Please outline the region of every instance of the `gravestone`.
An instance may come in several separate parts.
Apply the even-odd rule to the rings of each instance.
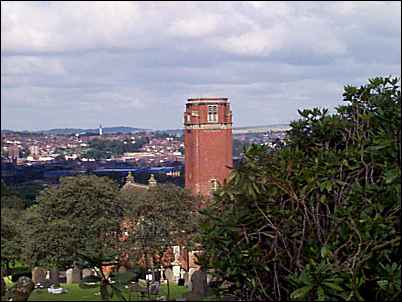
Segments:
[[[60,283],[67,283],[66,275],[66,271],[59,271],[58,278]]]
[[[192,290],[191,292],[193,296],[198,297],[204,297],[207,293],[207,273],[202,270],[197,270],[192,274],[191,279],[191,284]]]
[[[55,286],[59,286],[60,281],[59,276],[59,272],[57,268],[52,268],[49,272],[49,279]]]
[[[76,267],[72,268],[71,268],[66,271],[66,278],[67,284],[80,283],[81,279],[81,274],[80,270]]]
[[[180,265],[173,265],[173,272],[174,280],[175,282],[180,278],[180,274],[181,268],[180,270]]]
[[[190,281],[190,277],[188,272],[186,271],[183,275],[184,282],[184,286],[187,287],[189,287]]]
[[[31,279],[23,276],[19,278],[16,284],[15,289],[14,296],[11,301],[27,301],[30,295],[33,290],[35,285]]]
[[[160,283],[165,283],[164,274],[164,269],[162,265],[160,268]]]
[[[95,271],[93,269],[85,268],[82,271],[82,277],[83,279],[89,276],[93,276],[95,275]]]
[[[165,271],[165,276],[167,280],[170,284],[173,284],[175,281],[174,275],[172,270],[169,268],[168,267]]]
[[[47,269],[46,271],[44,268],[38,267],[34,267],[32,271],[32,282],[35,284],[40,283],[46,280]]]

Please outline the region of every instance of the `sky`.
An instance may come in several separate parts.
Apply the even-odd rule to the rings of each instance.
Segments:
[[[123,126],[156,129],[169,129],[182,128],[184,108],[187,98],[214,96],[230,98],[234,127],[287,123],[298,118],[297,109],[317,107],[333,109],[342,103],[342,94],[344,85],[363,85],[370,78],[378,76],[401,76],[401,2],[157,2],[17,2],[1,1],[1,129],[34,130],[57,128],[96,128],[101,123],[104,127]]]

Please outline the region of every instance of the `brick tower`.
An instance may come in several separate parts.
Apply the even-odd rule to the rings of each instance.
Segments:
[[[184,116],[184,121],[185,131],[184,135],[185,153],[185,187],[189,189],[195,194],[200,194],[207,197],[217,188],[218,183],[222,184],[225,178],[229,176],[232,165],[232,114],[230,108],[230,104],[227,98],[199,98],[195,99],[188,99]]]

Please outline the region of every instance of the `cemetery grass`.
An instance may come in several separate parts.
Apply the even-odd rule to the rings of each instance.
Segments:
[[[76,284],[61,284],[61,286],[69,291],[67,293],[59,294],[49,294],[46,289],[35,289],[29,297],[28,301],[101,301],[101,297],[99,293],[99,287],[96,288],[82,289]],[[189,290],[185,286],[170,285],[170,300],[174,300],[177,298],[183,298],[184,296]],[[150,296],[149,300],[155,300],[156,297],[165,296],[167,299],[167,285],[163,284],[161,286],[159,295],[155,296]],[[131,295],[131,301],[141,301],[149,299],[146,295],[145,298],[141,298],[140,294],[135,294],[135,293]],[[119,301],[118,297],[115,296],[110,300],[115,301]],[[127,290],[125,292],[125,297],[128,298]]]

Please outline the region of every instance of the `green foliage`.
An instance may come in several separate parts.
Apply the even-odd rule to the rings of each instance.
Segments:
[[[128,190],[121,193],[124,204],[125,214],[127,225],[128,238],[125,244],[126,248],[131,251],[130,256],[137,260],[145,254],[146,261],[149,262],[147,256],[156,255],[160,255],[165,251],[167,247],[178,244],[190,246],[192,242],[192,236],[196,230],[197,224],[197,214],[196,210],[199,200],[186,191],[173,185],[167,184],[165,185],[158,185],[147,190]],[[150,263],[146,263],[148,268]]]
[[[34,204],[36,203],[36,199],[39,195],[40,191],[41,191],[46,188],[46,184],[32,182],[32,183],[27,182],[25,183],[19,184],[11,188],[16,192],[18,192],[25,204],[25,207],[29,207]]]
[[[25,200],[14,190],[5,185],[3,181],[1,183],[1,258],[2,266],[4,263],[7,269],[18,260],[21,254],[21,242],[20,227],[19,227],[21,215],[25,206]]]
[[[1,262],[5,264],[6,268],[10,268],[10,264],[15,263],[19,258],[21,254],[21,237],[19,232],[20,214],[20,210],[13,208],[2,208],[1,213]]]
[[[337,113],[330,115],[326,109],[302,110],[300,120],[292,122],[285,146],[276,150],[254,145],[249,147],[239,168],[233,171],[229,181],[216,195],[214,203],[202,211],[205,221],[202,225],[201,242],[206,252],[207,265],[214,269],[217,278],[225,284],[224,288],[241,298],[251,300],[312,299],[323,300],[362,300],[366,299],[391,300],[400,295],[400,285],[396,276],[400,267],[400,231],[401,119],[399,79],[377,77],[361,88],[346,86],[343,96],[346,104],[337,108]]]
[[[120,231],[120,224],[122,213],[118,197],[118,186],[107,178],[94,176],[63,177],[59,186],[42,191],[38,199],[38,206],[29,208],[24,219],[25,224],[23,233],[24,241],[24,254],[26,261],[33,265],[41,264],[49,266],[60,266],[71,265],[73,261],[79,261],[84,254],[86,258],[100,260],[112,258],[117,253],[115,249]]]
[[[6,185],[2,180],[1,183],[1,209],[6,208],[23,209],[25,206],[25,201],[19,193]]]

